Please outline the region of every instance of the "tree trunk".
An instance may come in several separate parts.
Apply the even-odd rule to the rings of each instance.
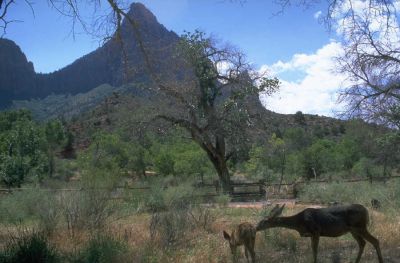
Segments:
[[[283,180],[285,168],[286,158],[285,152],[284,151],[281,159],[281,172],[279,185],[278,192],[279,193],[281,192],[281,188]]]
[[[206,151],[208,156],[214,167],[216,171],[222,186],[223,192],[228,194],[231,190],[230,184],[230,176],[229,171],[225,157],[226,156],[216,155],[218,156],[213,155],[213,153],[209,151]]]
[[[225,138],[221,135],[217,135],[215,139],[215,146],[207,139],[203,136],[198,133],[194,130],[191,130],[192,138],[200,145],[202,149],[206,152],[209,159],[212,163],[216,171],[220,181],[222,185],[223,193],[230,193],[231,189],[230,184],[231,186],[229,170],[227,164],[227,159],[225,155]]]
[[[48,162],[49,168],[49,178],[52,178],[53,176],[55,163],[54,165],[54,152],[51,150],[49,150],[49,158]]]
[[[231,186],[229,170],[228,169],[227,164],[224,158],[223,157],[222,161],[218,162],[216,167],[215,163],[214,165],[217,171],[217,173],[221,182],[223,191],[225,193],[230,193],[231,191]]]
[[[223,192],[226,193],[230,193],[231,191],[231,186],[229,170],[228,169],[226,156],[225,149],[225,140],[224,136],[218,135],[216,137],[215,149],[216,147],[217,156],[215,164],[217,172],[222,184]]]

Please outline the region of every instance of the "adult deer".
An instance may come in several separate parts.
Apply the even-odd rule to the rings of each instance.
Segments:
[[[255,263],[255,253],[254,249],[256,234],[256,228],[250,223],[246,222],[238,225],[234,228],[230,235],[225,231],[223,231],[224,238],[229,242],[230,247],[232,254],[236,261],[236,250],[238,246],[244,245],[245,249],[245,255],[248,262],[249,262],[248,254],[250,253],[251,258],[253,263]]]
[[[356,263],[360,261],[366,241],[370,242],[375,248],[377,253],[379,262],[382,263],[383,261],[378,240],[368,232],[367,227],[369,219],[367,210],[364,206],[357,204],[336,206],[325,208],[308,208],[295,215],[286,217],[280,216],[283,210],[285,205],[280,206],[276,205],[272,210],[269,216],[259,222],[256,228],[259,231],[275,227],[282,227],[292,229],[298,231],[301,237],[311,237],[311,242],[313,253],[314,263],[317,263],[317,255],[319,240],[320,236],[331,237],[337,237],[350,232],[359,245],[359,250]]]

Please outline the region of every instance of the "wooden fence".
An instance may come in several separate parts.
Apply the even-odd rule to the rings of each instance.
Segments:
[[[267,183],[266,185],[267,199],[279,199],[283,198],[288,199],[296,198],[300,185],[309,184],[323,184],[337,182],[342,183],[346,183],[369,182],[371,183],[376,182],[385,182],[392,179],[399,179],[400,175],[393,175],[395,176],[382,177],[358,178],[346,179],[338,181],[332,180],[317,180],[301,181],[289,183],[281,183],[283,184],[275,183]]]
[[[335,181],[321,180],[317,180],[303,181],[291,183],[267,183],[263,180],[255,182],[238,182],[232,181],[230,192],[228,193],[231,197],[231,201],[261,201],[269,199],[283,199],[296,198],[298,189],[303,184],[320,184],[333,182]],[[203,190],[201,196],[212,199],[222,193],[222,189],[218,179],[212,183],[199,183],[194,186]],[[400,178],[400,174],[395,176],[367,178],[357,178],[338,181],[342,183],[353,183],[365,181],[372,183],[374,181],[381,182],[385,182],[392,179],[396,179]],[[114,190],[116,199],[118,199],[118,193],[124,190],[138,191],[145,192],[150,190],[150,187],[116,187]],[[37,188],[0,188],[0,195],[10,193],[14,191],[31,190]],[[78,188],[58,189],[52,189],[40,188],[41,191],[51,191],[55,192],[60,191],[80,191],[91,190],[89,189]]]
[[[261,180],[257,182],[238,182],[232,181],[230,186],[230,190],[228,194],[231,196],[231,201],[255,201],[266,200],[266,185],[264,180]],[[210,197],[215,196],[222,193],[221,183],[217,180],[212,183],[198,183],[196,186],[206,191],[204,193]]]

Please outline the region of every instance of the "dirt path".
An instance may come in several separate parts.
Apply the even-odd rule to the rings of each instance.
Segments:
[[[298,199],[271,199],[266,201],[248,202],[230,202],[227,207],[234,208],[258,208],[260,209],[266,206],[271,206],[277,204],[281,205],[285,203],[287,207],[293,207],[297,205],[300,205],[315,208],[319,208],[324,206],[313,204],[308,204],[306,205],[302,203],[301,202],[300,204]]]

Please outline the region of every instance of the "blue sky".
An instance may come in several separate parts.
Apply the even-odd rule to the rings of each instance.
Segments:
[[[299,110],[308,113],[328,115],[333,115],[336,90],[340,84],[328,68],[333,65],[328,61],[340,50],[340,45],[333,41],[333,37],[317,19],[319,12],[327,9],[322,5],[316,5],[310,8],[294,7],[288,8],[282,15],[274,15],[280,8],[272,3],[274,1],[248,0],[242,4],[233,1],[213,0],[143,0],[142,2],[149,8],[166,28],[181,34],[184,30],[191,31],[200,29],[234,45],[243,50],[247,55],[249,60],[255,64],[256,68],[266,68],[281,79],[283,84],[280,93],[271,98],[260,97],[266,107],[281,113],[293,113]],[[10,10],[10,18],[24,20],[24,22],[11,24],[7,30],[5,37],[14,40],[21,48],[29,60],[33,62],[37,72],[50,72],[61,68],[71,63],[76,59],[99,47],[99,41],[87,35],[78,29],[74,40],[70,34],[71,24],[69,20],[50,8],[45,1],[38,1],[34,4],[35,16],[33,16],[31,10],[21,1]]]

